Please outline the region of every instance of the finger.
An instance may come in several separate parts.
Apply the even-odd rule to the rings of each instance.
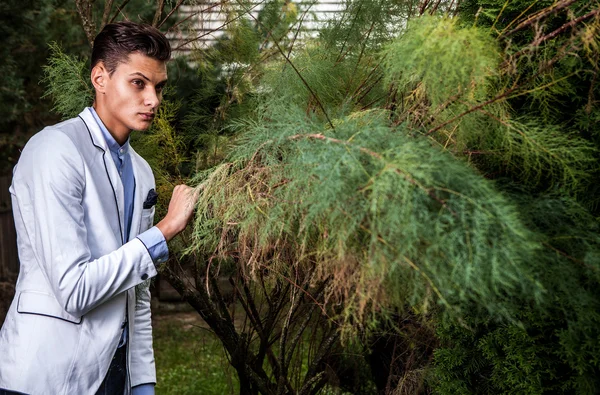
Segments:
[[[200,194],[201,190],[202,192],[203,187],[197,187],[193,189],[193,193],[192,197],[195,203],[196,202],[197,202],[199,198]]]

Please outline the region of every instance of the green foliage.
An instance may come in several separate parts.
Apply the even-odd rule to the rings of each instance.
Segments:
[[[227,369],[228,362],[218,339],[204,328],[193,324],[188,324],[166,315],[160,317],[154,323],[153,335],[157,372],[157,380],[156,391],[161,394],[186,395],[206,394],[211,395],[218,395],[238,393],[238,384],[232,369]]]
[[[325,28],[319,32],[320,42],[324,45],[335,48],[339,51],[339,60],[348,54],[357,54],[363,51],[376,51],[403,30],[406,22],[412,15],[419,2],[415,0],[363,0],[359,1],[344,1],[345,8],[338,16],[331,19]]]
[[[229,146],[229,139],[231,135],[226,128],[226,124],[233,118],[244,115],[247,110],[250,99],[249,94],[253,90],[252,73],[247,62],[257,60],[258,54],[256,36],[248,35],[246,27],[240,28],[232,26],[230,34],[214,47],[203,51],[199,51],[193,55],[200,63],[196,73],[197,79],[201,84],[190,97],[188,105],[188,111],[182,115],[183,133],[189,137],[198,154],[195,170],[208,168],[222,161]]]
[[[0,125],[5,126],[10,123],[21,127],[25,127],[22,117],[34,108],[40,109],[37,103],[41,92],[37,85],[41,72],[41,66],[45,60],[46,50],[44,40],[54,39],[58,36],[52,26],[58,20],[68,20],[70,16],[66,14],[61,0],[47,0],[42,2],[6,0],[0,6],[0,34],[3,38],[3,44],[0,54],[3,60],[0,66],[0,72],[3,76],[3,88],[0,92]],[[74,37],[69,29],[64,29],[62,37]]]
[[[486,90],[486,79],[494,76],[500,61],[500,52],[497,44],[488,33],[475,27],[461,28],[456,19],[425,16],[409,21],[407,30],[389,45],[385,51],[385,67],[387,80],[399,85],[401,90],[407,90],[419,82],[435,110],[456,95],[471,99],[475,98],[480,99]]]
[[[76,13],[65,9],[65,0],[23,1],[7,0],[0,3],[0,33],[3,45],[0,49],[0,72],[3,77],[3,85],[0,91],[0,160],[0,173],[9,173],[18,158],[18,153],[29,137],[48,124],[54,123],[59,119],[49,112],[51,101],[40,99],[44,89],[39,83],[42,73],[42,68],[48,54],[47,42],[60,39],[68,43],[68,48],[74,50],[80,47],[78,40],[80,31],[73,29]]]
[[[509,174],[519,182],[544,189],[561,188],[565,193],[579,197],[593,181],[591,173],[597,163],[596,157],[598,150],[594,145],[582,138],[576,133],[566,131],[555,125],[544,125],[540,120],[523,118],[506,120],[499,122],[479,119],[474,122],[487,127],[484,133],[477,131],[467,136],[468,153],[475,151],[487,153],[487,162],[481,166],[484,170],[498,169]]]
[[[207,178],[196,222],[195,249],[209,256],[214,250],[226,257],[239,247],[238,242],[248,243],[247,249],[253,251],[252,271],[265,267],[284,273],[296,266],[316,265],[323,280],[343,269],[344,265],[352,266],[349,284],[341,279],[328,292],[345,300],[340,319],[348,323],[362,322],[365,306],[377,309],[386,305],[403,306],[406,302],[423,312],[438,302],[457,310],[461,303],[477,300],[483,308],[507,316],[509,300],[527,290],[535,295],[538,286],[531,273],[531,261],[538,247],[535,239],[522,224],[513,206],[486,181],[462,162],[427,143],[425,139],[409,137],[407,128],[391,125],[385,111],[361,111],[342,114],[347,105],[342,100],[329,100],[333,95],[351,91],[342,85],[347,68],[332,65],[302,68],[304,59],[298,54],[294,61],[303,71],[303,83],[288,77],[296,85],[280,83],[281,71],[273,67],[263,79],[264,100],[253,119],[232,124],[236,129],[244,131],[237,148],[230,156],[231,164],[220,168]],[[335,129],[322,117],[307,117],[305,108],[316,96],[329,113],[341,116],[332,121]],[[322,90],[316,81],[330,81],[327,89],[337,83],[344,88]],[[301,87],[305,82],[314,89],[312,95]],[[273,258],[272,253],[287,257],[283,262]],[[215,235],[232,235],[227,243]],[[378,285],[384,284],[387,291],[383,296]],[[284,78],[294,72],[287,68]],[[330,97],[319,95],[329,91]]]
[[[561,12],[550,12],[543,25],[518,31],[505,43],[509,56],[527,48],[529,56],[505,61],[510,70],[499,79],[507,86],[523,83],[522,92],[509,97],[511,120],[494,112],[496,120],[507,129],[513,129],[510,134],[497,134],[507,143],[499,144],[493,139],[470,145],[486,152],[496,147],[506,147],[504,159],[490,161],[491,154],[472,161],[490,174],[501,174],[511,177],[499,184],[517,204],[528,228],[538,235],[542,248],[536,258],[544,269],[540,280],[549,292],[538,307],[525,303],[518,315],[519,325],[493,322],[490,317],[464,316],[468,328],[449,322],[440,325],[438,333],[443,345],[436,352],[436,369],[433,375],[439,393],[564,393],[593,394],[599,391],[598,328],[600,296],[598,292],[600,240],[598,234],[596,183],[598,172],[598,141],[589,129],[594,122],[594,98],[598,88],[592,81],[597,69],[597,40],[588,34],[597,29],[597,21],[573,28],[571,33],[537,45],[530,45],[537,38],[560,27],[569,20],[598,8],[598,2],[588,2]],[[463,3],[463,18],[471,21],[477,10],[477,25],[488,28],[501,37],[528,18],[558,2],[540,2],[468,1]],[[571,48],[574,52],[566,53],[564,48]]]
[[[438,141],[457,155],[484,155],[475,164],[482,170],[488,172],[500,171],[510,174],[519,182],[550,188],[559,186],[574,195],[581,194],[591,183],[590,171],[595,167],[597,148],[579,136],[576,131],[565,132],[563,127],[547,123],[540,118],[533,118],[537,113],[521,114],[521,118],[515,117],[503,101],[508,92],[501,84],[499,92],[497,87],[503,78],[498,71],[500,60],[497,44],[484,29],[475,27],[460,28],[457,21],[444,18],[422,17],[408,26],[407,31],[391,44],[385,51],[388,84],[399,86],[399,90],[408,94],[407,104],[420,101],[426,108],[412,120],[419,126],[429,127],[428,116],[448,126],[436,133]],[[542,88],[534,88],[519,95],[554,97],[555,93]],[[468,113],[473,107],[481,110]],[[402,113],[406,107],[402,106],[398,110]],[[457,120],[456,114],[465,114]],[[538,83],[542,86],[546,84],[545,80]]]
[[[600,249],[598,222],[598,91],[598,18],[587,19],[541,41],[536,40],[599,7],[595,0],[554,12],[549,1],[468,0],[461,3],[458,18],[413,15],[437,12],[426,4],[409,1],[356,0],[348,2],[346,11],[316,38],[300,45],[286,39],[297,15],[288,15],[279,1],[270,1],[258,24],[244,17],[228,25],[226,36],[216,47],[193,54],[198,70],[195,82],[202,87],[192,97],[188,82],[162,110],[153,129],[135,143],[158,171],[158,181],[165,190],[191,172],[203,186],[189,251],[197,256],[200,269],[207,263],[236,262],[239,275],[256,280],[251,291],[260,295],[301,274],[311,279],[312,290],[325,283],[323,303],[317,302],[331,324],[340,326],[349,341],[358,331],[375,331],[395,312],[404,311],[436,321],[440,343],[428,382],[440,393],[597,393],[599,389]],[[69,111],[83,86],[76,78],[83,65],[57,55],[49,82],[65,85],[75,97],[57,97]],[[422,357],[411,369],[423,376],[429,361]],[[547,15],[534,24],[528,17]]]
[[[438,328],[438,334],[442,342],[442,347],[436,351],[436,367],[433,376],[438,393],[472,393],[491,394],[520,393],[539,394],[543,393],[582,394],[596,394],[600,385],[598,378],[598,331],[600,300],[596,286],[590,284],[590,278],[582,275],[579,265],[584,262],[574,262],[564,257],[559,258],[549,253],[544,256],[547,266],[547,274],[543,280],[553,292],[543,310],[525,304],[519,314],[520,326],[494,323],[471,316],[464,317],[470,328],[446,322]],[[592,277],[597,277],[599,268],[597,261],[589,267],[594,273]]]
[[[147,160],[153,170],[156,181],[156,188],[159,198],[157,205],[155,217],[157,220],[166,215],[169,201],[171,197],[174,186],[182,182],[185,177],[181,170],[189,160],[185,153],[183,136],[177,133],[173,126],[180,107],[180,103],[165,98],[161,104],[151,128],[143,132],[134,132],[131,136],[131,144],[139,154]],[[165,94],[169,97],[169,89]]]
[[[257,32],[261,34],[263,40],[267,40],[272,36],[275,41],[279,41],[285,38],[289,31],[289,26],[296,21],[298,14],[298,10],[296,4],[290,5],[284,0],[272,0],[270,1],[266,1],[259,14],[257,20]]]
[[[255,115],[229,123],[239,135],[237,147],[229,156],[230,163],[198,176],[205,185],[195,229],[194,249],[206,256],[238,256],[252,274],[263,270],[284,275],[300,270],[316,270],[319,279],[329,279],[328,300],[338,324],[349,323],[353,329],[378,324],[371,320],[392,306],[401,309],[407,305],[421,314],[440,302],[453,312],[438,332],[443,344],[436,354],[436,368],[432,381],[441,393],[490,393],[595,392],[597,383],[596,342],[598,245],[589,231],[594,218],[568,196],[584,200],[597,164],[597,147],[578,132],[540,110],[513,106],[520,101],[551,100],[572,91],[555,79],[530,78],[527,74],[539,60],[534,56],[520,74],[506,74],[505,63],[514,54],[512,46],[507,50],[481,27],[460,27],[458,22],[444,18],[424,17],[416,21],[380,54],[378,44],[362,47],[355,42],[368,36],[334,34],[336,26],[293,55],[294,70],[286,61],[269,66],[260,81]],[[358,92],[375,95],[363,102]],[[356,25],[356,31],[365,33],[364,25]]]
[[[598,73],[599,25],[597,16],[592,17],[600,5],[596,0],[570,5],[566,2],[538,1],[469,0],[461,3],[461,20],[484,28],[504,46],[506,55],[504,60],[500,85],[510,89],[516,86],[522,86],[520,93],[511,92],[506,101],[518,114],[536,123],[540,129],[558,130],[567,140],[582,139],[587,140],[588,159],[596,160],[596,153],[589,150],[592,145],[594,152],[600,148],[597,132],[597,99],[600,89],[596,82]],[[587,173],[587,180],[580,178],[562,190],[570,193],[596,213],[598,209],[597,186],[592,180],[599,176],[599,166],[588,163],[584,166],[578,166],[577,173]],[[562,180],[542,180],[539,186],[544,187],[557,184],[565,185]],[[582,145],[578,143],[580,147],[573,156],[583,159]],[[580,19],[581,23],[571,24]]]
[[[65,119],[72,118],[81,112],[83,108],[89,106],[93,103],[94,93],[89,78],[84,78],[87,73],[88,67],[85,61],[76,59],[75,57],[65,54],[57,43],[50,43],[51,55],[48,61],[48,65],[44,67],[45,76],[43,82],[47,85],[47,90],[44,96],[52,96],[53,100],[55,104],[53,110],[59,114]]]
[[[267,70],[261,82],[261,90],[268,92],[274,97],[279,96],[285,98],[285,103],[291,107],[307,108],[319,114],[323,115],[321,107],[325,108],[329,118],[343,117],[348,112],[375,103],[382,103],[386,96],[381,85],[372,86],[368,85],[382,76],[379,72],[372,73],[372,68],[367,64],[376,60],[373,55],[363,55],[362,60],[355,54],[348,54],[344,63],[337,60],[339,52],[334,48],[316,45],[307,45],[307,48],[298,51],[295,56],[293,62],[296,68],[302,74],[302,79],[298,78],[297,72],[288,65],[281,65],[273,66]]]

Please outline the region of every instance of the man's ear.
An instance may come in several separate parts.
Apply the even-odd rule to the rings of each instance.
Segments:
[[[108,71],[107,71],[103,62],[99,62],[92,68],[91,75],[91,81],[97,93],[105,94],[105,86],[108,81],[109,77]]]

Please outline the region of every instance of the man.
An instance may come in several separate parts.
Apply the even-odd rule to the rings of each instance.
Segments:
[[[87,108],[77,117],[44,129],[27,143],[15,168],[10,190],[18,238],[20,269],[15,295],[0,334],[0,393],[53,394],[94,394],[153,393],[156,380],[153,354],[148,279],[156,275],[156,266],[168,257],[166,242],[184,229],[192,214],[197,194],[188,186],[176,186],[165,218],[152,228],[156,197],[154,180],[150,167],[128,144],[131,130],[146,130],[151,124],[161,100],[161,93],[167,79],[166,62],[170,57],[170,47],[166,38],[153,27],[128,22],[107,25],[94,41],[91,76],[96,95],[93,107]]]

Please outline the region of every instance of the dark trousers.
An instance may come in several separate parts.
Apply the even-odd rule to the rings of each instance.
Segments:
[[[126,358],[126,344],[121,347],[117,348],[110,365],[108,372],[96,394],[97,395],[120,395],[124,394],[127,379]]]

